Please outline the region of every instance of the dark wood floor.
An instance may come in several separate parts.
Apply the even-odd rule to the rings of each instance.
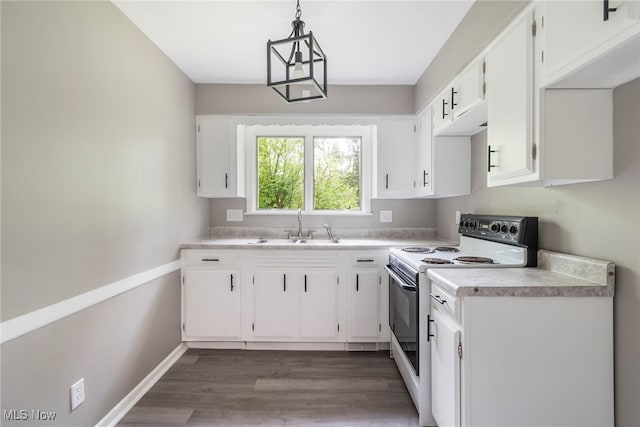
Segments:
[[[181,358],[149,391],[117,425],[124,427],[144,425],[206,426],[418,426],[418,416],[395,365],[388,352],[324,352],[278,351],[204,350],[190,349]]]

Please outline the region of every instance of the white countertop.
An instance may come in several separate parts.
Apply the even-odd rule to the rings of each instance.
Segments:
[[[540,250],[538,254],[538,268],[499,268],[433,269],[428,270],[428,277],[447,291],[457,296],[527,296],[531,297],[574,296],[609,297],[614,296],[615,272],[615,264],[605,261]]]
[[[451,244],[450,242],[434,239],[428,240],[412,240],[400,239],[396,240],[384,239],[339,239],[338,244],[326,239],[306,239],[304,243],[289,239],[227,238],[211,238],[190,242],[186,242],[181,245],[180,249],[279,249],[302,250],[326,250],[330,249],[339,250],[370,249],[387,249],[393,247],[420,246],[440,246]]]

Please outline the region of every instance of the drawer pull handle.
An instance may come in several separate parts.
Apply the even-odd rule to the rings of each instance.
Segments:
[[[609,19],[609,13],[612,12],[616,12],[617,10],[617,8],[613,8],[609,7],[609,0],[603,0],[603,21],[608,21]]]
[[[359,259],[355,262],[362,263],[371,263],[375,261],[372,259]]]
[[[439,295],[433,295],[432,293],[431,297],[432,299],[441,304],[445,304],[447,301],[442,299]]]
[[[427,316],[427,341],[429,342],[431,337],[435,337],[435,335],[433,334],[431,334],[430,327],[431,322],[435,322],[432,318],[431,320],[431,316],[429,313]]]
[[[497,165],[493,164],[492,165],[491,155],[492,153],[496,153],[497,152],[496,150],[492,150],[490,144],[488,147],[487,166],[487,171],[491,173],[491,169],[497,167]]]
[[[234,277],[232,273],[230,276],[230,289],[232,293],[234,290],[234,286],[233,281]]]
[[[202,258],[202,261],[205,262],[218,262],[221,261],[217,258]]]
[[[356,274],[356,290],[358,293],[359,289],[359,274]]]

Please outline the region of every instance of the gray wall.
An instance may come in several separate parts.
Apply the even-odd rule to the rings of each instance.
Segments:
[[[547,188],[514,187],[486,188],[486,131],[472,138],[472,195],[440,200],[436,204],[437,222],[441,237],[456,240],[455,211],[478,213],[509,214],[538,216],[540,221],[540,248],[608,260],[616,263],[616,294],[614,302],[615,344],[615,373],[616,425],[620,427],[636,427],[640,425],[640,372],[639,368],[640,348],[640,120],[640,78],[614,90],[614,179],[605,181]]]
[[[395,228],[402,227],[419,228],[423,227],[430,228],[435,228],[435,200],[423,199],[421,200],[372,200],[371,209],[373,215],[367,216],[308,215],[303,216],[303,226],[306,231],[308,227],[322,229],[323,224],[328,224],[333,228]],[[266,227],[280,227],[284,230],[297,229],[297,214],[285,215],[246,215],[243,222],[226,222],[226,209],[246,209],[246,199],[211,199],[210,225],[214,227],[219,226]],[[393,219],[391,223],[383,223],[379,222],[380,210],[392,210]]]
[[[296,103],[288,104],[283,100],[271,89],[263,85],[203,84],[196,84],[196,114],[203,114],[381,114],[413,114],[414,96],[414,87],[409,85],[383,86],[349,86],[331,85],[328,89],[328,98],[324,100],[306,103]]]
[[[208,222],[208,202],[195,197],[195,85],[109,2],[2,2],[2,317],[4,321],[178,259],[179,242],[205,235]],[[2,345],[2,409],[40,409],[57,412],[56,425],[93,425],[180,343],[179,273],[173,273]],[[87,401],[71,414],[69,410],[69,386],[82,376],[85,380]]]

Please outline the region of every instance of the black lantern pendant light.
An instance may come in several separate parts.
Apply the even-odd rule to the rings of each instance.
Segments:
[[[302,14],[298,0],[296,8],[295,20],[291,22],[293,29],[287,38],[275,41],[267,40],[267,86],[272,88],[287,102],[309,101],[316,99],[322,99],[327,97],[327,81],[326,56],[310,30],[308,34],[304,33],[305,22],[300,19]]]

